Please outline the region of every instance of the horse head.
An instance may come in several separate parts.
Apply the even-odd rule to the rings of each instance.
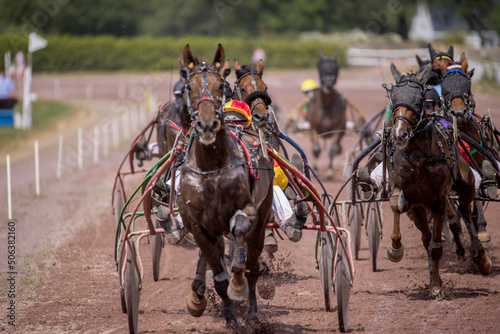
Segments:
[[[473,71],[467,73],[468,66],[468,62],[463,52],[459,62],[453,62],[447,65],[442,63],[440,68],[443,76],[441,86],[444,108],[449,115],[457,118],[457,124],[460,125],[465,122],[469,114],[468,111],[472,109],[471,106],[472,102],[471,95],[471,78],[473,74]]]
[[[229,60],[223,64],[225,55],[223,47],[219,44],[212,63],[210,65],[205,60],[200,61],[192,55],[189,44],[185,46],[183,54],[183,61],[184,67],[181,66],[181,76],[185,84],[184,96],[191,118],[195,123],[195,130],[199,137],[202,144],[208,145],[214,142],[217,133],[221,127],[221,119],[222,107],[225,101],[223,93],[224,87],[224,79],[230,73]]]
[[[235,59],[235,67],[236,79],[233,98],[244,101],[250,106],[252,117],[252,123],[259,129],[264,129],[268,123],[268,108],[272,101],[267,92],[267,86],[262,79],[264,67],[262,60],[259,61],[253,69],[248,65],[239,66],[241,65]]]
[[[436,51],[429,42],[428,47],[430,56],[430,60],[432,64],[432,70],[435,74],[437,76],[437,80],[436,85],[440,82],[442,77],[441,70],[441,66],[443,63],[447,65],[453,61],[454,57],[454,47],[450,46],[447,52]]]
[[[336,83],[339,71],[339,67],[337,62],[338,56],[338,51],[331,58],[325,56],[320,50],[320,60],[317,65],[319,73],[322,89],[329,91],[333,91],[334,86]]]
[[[403,76],[392,62],[391,64],[391,71],[396,83],[395,85],[389,84],[384,84],[383,86],[389,94],[392,107],[392,120],[393,124],[392,138],[397,148],[402,149],[406,147],[411,137],[412,130],[416,128],[422,119],[423,115],[423,106],[425,99],[425,94],[424,85],[431,73],[431,67],[429,65],[417,75],[410,73]]]

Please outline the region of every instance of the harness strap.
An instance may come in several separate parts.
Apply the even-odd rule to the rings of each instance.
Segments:
[[[252,180],[255,180],[256,178],[252,165],[252,161],[249,153],[246,147],[242,141],[241,140],[233,131],[229,130],[228,130],[231,135],[236,139],[242,148],[244,152],[247,159],[248,167],[249,165],[249,170],[251,177]]]
[[[173,129],[181,132],[185,135],[189,134],[187,133],[189,132],[185,130],[174,123],[172,122],[169,123],[169,124],[172,129],[173,127]]]

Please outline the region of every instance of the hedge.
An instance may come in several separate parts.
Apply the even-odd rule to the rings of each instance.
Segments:
[[[258,39],[247,39],[224,37],[219,38],[194,36],[179,38],[168,37],[154,38],[145,36],[139,37],[89,36],[54,35],[42,37],[48,40],[48,46],[44,49],[40,50],[33,54],[33,67],[36,72],[69,72],[90,71],[94,72],[109,71],[164,71],[178,68],[178,58],[182,55],[183,47],[189,43],[194,56],[204,56],[211,62],[219,42],[223,44],[227,58],[231,60],[236,59],[242,64],[249,63],[254,49],[259,46],[266,51],[266,67],[274,69],[314,68],[319,60],[319,50],[330,56],[339,50],[339,63],[342,67],[345,63],[345,48],[335,42],[323,42],[312,40],[305,41],[288,38]],[[9,49],[13,55],[16,50],[27,51],[28,40],[27,35],[8,33],[0,35],[0,53],[4,53]],[[4,58],[1,57],[0,63],[3,69]]]

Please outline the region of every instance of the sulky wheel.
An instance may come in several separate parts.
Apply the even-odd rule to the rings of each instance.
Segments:
[[[331,309],[331,298],[333,290],[333,244],[331,234],[331,232],[319,232],[320,240],[319,265],[320,277],[324,295],[325,303],[325,308],[328,313]]]
[[[372,266],[372,270],[374,273],[377,269],[377,256],[379,247],[380,239],[380,230],[379,203],[370,203],[368,207],[368,211],[367,228],[369,248],[370,252],[370,257]]]
[[[348,309],[350,294],[351,287],[350,282],[351,281],[348,260],[347,256],[344,251],[340,242],[338,242],[336,261],[335,268],[335,292],[337,299],[337,303],[338,319],[340,332],[346,332],[348,324]],[[342,234],[341,238],[346,246],[346,236]]]
[[[127,247],[127,251],[126,264],[124,279],[124,293],[127,313],[128,317],[129,331],[132,334],[137,333],[138,318],[139,304],[140,299],[139,276],[138,268],[135,256],[135,253],[131,246],[129,242],[126,242],[125,247]]]
[[[121,216],[121,212],[124,206],[124,202],[122,193],[120,189],[116,189],[114,197],[114,212],[115,222],[116,226],[118,226]]]
[[[127,312],[127,310],[125,296],[124,288],[120,288],[120,292],[121,302],[122,312],[126,314]]]
[[[149,241],[149,245],[152,262],[153,273],[153,277],[155,282],[159,280],[160,270],[160,262],[162,251],[164,244],[164,237],[162,233],[156,233],[158,234],[148,236]],[[157,219],[155,224],[156,228],[160,227],[158,220]]]
[[[357,261],[360,258],[358,257],[361,243],[361,236],[362,214],[362,208],[360,202],[351,207],[349,218],[350,231],[352,242],[354,249],[354,257]]]

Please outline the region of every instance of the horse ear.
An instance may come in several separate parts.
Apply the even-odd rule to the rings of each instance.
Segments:
[[[222,71],[222,75],[224,79],[228,77],[231,72],[230,63],[229,65],[229,60],[228,58],[224,64]]]
[[[460,59],[459,63],[460,61],[460,65],[461,64],[466,60],[465,53],[464,51],[461,55]]]
[[[399,71],[394,64],[395,63],[391,63],[390,67],[392,75],[395,80],[396,83],[400,82],[399,81],[403,76]]]
[[[339,53],[340,52],[336,51],[333,56],[333,61],[335,61],[336,62],[338,58],[339,54]]]
[[[453,60],[454,57],[454,47],[452,46],[450,46],[447,53]]]
[[[467,73],[468,66],[468,62],[467,59],[464,59],[461,65],[461,68],[463,73]]]
[[[475,69],[470,70],[472,71],[467,72],[467,77],[468,75],[469,80],[473,77]]]
[[[262,60],[259,60],[259,61],[256,66],[256,69],[259,75],[262,77],[264,69],[264,65]]]
[[[182,58],[180,57],[178,58],[179,66],[180,68],[184,68],[185,66],[185,64]]]
[[[212,64],[213,68],[214,66],[219,71],[225,58],[225,54],[224,49],[220,43],[219,42]]]
[[[320,50],[319,53],[320,57],[322,60],[326,58],[323,52]]]
[[[416,55],[417,62],[419,66],[419,69],[422,65],[423,67],[423,60],[418,56],[420,55]]]
[[[188,67],[189,70],[193,70],[197,62],[192,53],[190,49],[189,44],[186,44],[186,45],[183,52],[183,59],[184,65]]]
[[[431,62],[434,60],[437,55],[437,53],[433,47],[432,46],[430,42],[428,45],[428,46]]]
[[[425,84],[425,82],[429,79],[432,72],[432,65],[428,64],[423,71],[422,71],[418,74],[417,75],[417,79],[421,84]]]
[[[241,70],[241,66],[235,58],[234,63],[235,71],[239,71]]]

